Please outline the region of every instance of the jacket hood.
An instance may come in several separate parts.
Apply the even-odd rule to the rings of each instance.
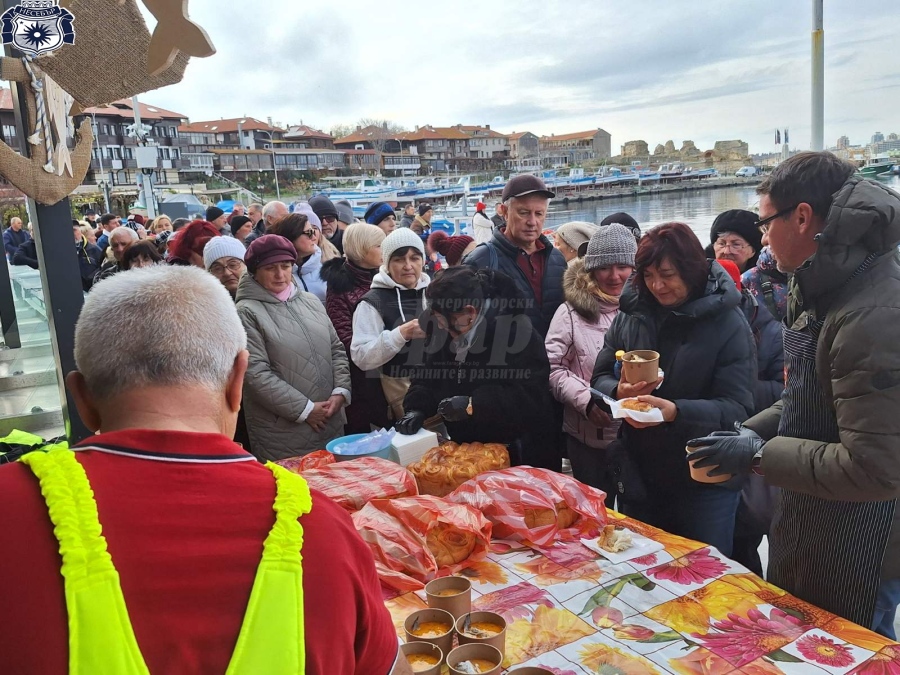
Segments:
[[[770,247],[766,246],[762,250],[759,255],[756,266],[759,270],[763,272],[768,276],[782,283],[787,283],[787,275],[781,272],[777,268],[777,264],[773,255],[772,255]]]
[[[307,259],[297,266],[300,276],[317,276],[322,267],[322,249],[316,245],[314,253],[310,255]]]
[[[700,319],[721,314],[740,305],[741,295],[730,276],[718,262],[709,260],[709,273],[703,295],[671,310],[673,314],[694,319]],[[633,285],[634,277],[626,285],[620,300],[620,310],[628,314],[652,314],[667,310],[656,303],[642,300]]]
[[[364,269],[356,266],[343,258],[333,258],[322,265],[320,272],[321,279],[326,282],[329,291],[339,294],[347,293],[358,287],[362,286],[369,288],[374,277],[377,273],[378,269]]]
[[[563,287],[566,300],[578,314],[590,322],[595,322],[601,314],[618,309],[618,303],[605,302],[594,293],[595,285],[589,273],[584,270],[584,261],[577,257],[570,264],[563,278]]]
[[[838,290],[850,279],[868,257],[896,253],[900,237],[900,195],[873,181],[855,176],[849,179],[834,196],[833,204],[828,214],[823,232],[819,235],[817,252],[795,272],[794,279],[799,291],[799,304],[807,303]]]
[[[235,299],[236,304],[242,300],[254,300],[265,303],[280,304],[280,301],[276,298],[256,281],[248,271],[241,277],[236,294]]]
[[[394,281],[388,274],[386,268],[382,266],[372,280],[371,288],[410,290]],[[430,279],[427,274],[423,271],[416,285],[415,290],[423,289],[429,285]]]

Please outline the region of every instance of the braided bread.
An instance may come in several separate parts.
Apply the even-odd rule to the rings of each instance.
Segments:
[[[493,443],[468,443],[458,444],[449,442],[428,451],[421,460],[406,467],[416,479],[420,493],[442,497],[447,495],[463,483],[482,473],[510,467],[509,456],[505,445]]]

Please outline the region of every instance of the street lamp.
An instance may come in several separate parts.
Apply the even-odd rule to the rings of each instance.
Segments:
[[[273,162],[273,167],[275,183],[277,198],[279,201],[281,200],[279,184],[278,181],[276,156],[274,146],[274,138],[272,132],[267,131],[263,130],[258,130],[262,133],[265,133],[269,136]]]
[[[100,166],[100,175],[104,177],[105,173],[103,164],[102,151],[99,140],[99,136],[95,113],[91,112],[93,130],[97,148],[98,161]],[[109,197],[106,189],[100,187],[104,194],[105,204],[105,213],[110,213],[110,206]],[[98,188],[103,181],[102,180],[98,182]]]

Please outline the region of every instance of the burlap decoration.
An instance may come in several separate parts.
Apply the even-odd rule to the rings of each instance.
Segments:
[[[70,10],[75,18],[76,39],[73,45],[67,45],[55,52],[37,59],[36,63],[84,107],[98,106],[182,81],[190,57],[183,52],[179,52],[168,69],[155,76],[147,75],[147,56],[150,49],[151,37],[144,20],[134,0],[61,0],[59,5]]]
[[[4,143],[0,143],[0,174],[21,191],[38,202],[47,205],[53,205],[65,198],[82,182],[89,168],[93,138],[90,120],[85,119],[77,131],[75,149],[71,151],[69,159],[73,175],[49,173],[43,168],[48,161],[47,149],[43,142],[30,146],[31,157],[27,158],[17,153]],[[30,87],[31,79],[21,60],[3,57],[0,61],[0,78],[25,84],[27,114],[26,133],[30,135],[34,129],[36,117],[35,99]]]

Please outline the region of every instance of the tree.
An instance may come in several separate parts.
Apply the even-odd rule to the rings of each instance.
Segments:
[[[347,136],[353,133],[355,129],[353,125],[345,124],[335,124],[329,129],[329,134],[336,139],[339,139]]]
[[[360,128],[364,129],[372,127],[372,132],[367,139],[374,149],[379,155],[384,153],[386,143],[390,140],[396,139],[397,135],[407,131],[405,127],[392,121],[384,119],[362,118],[357,123]]]

